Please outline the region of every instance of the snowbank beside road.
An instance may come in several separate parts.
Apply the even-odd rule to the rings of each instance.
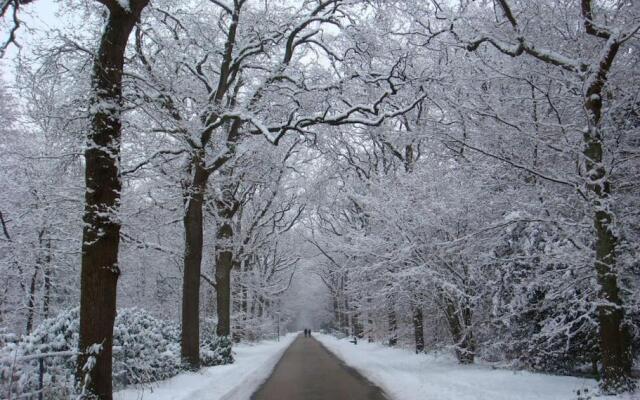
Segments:
[[[590,395],[597,393],[597,383],[590,379],[550,375],[520,371],[493,369],[489,366],[477,365],[461,366],[453,359],[443,356],[437,356],[425,354],[417,355],[408,350],[391,348],[378,344],[359,342],[356,346],[345,339],[338,339],[332,336],[315,334],[315,337],[329,350],[372,382],[380,387],[394,400],[574,400],[578,398],[576,389],[584,393],[585,387]],[[633,395],[618,397],[599,397],[596,399],[619,400],[633,399]],[[590,397],[583,394],[583,398]]]
[[[245,344],[234,346],[234,355],[236,361],[232,364],[205,368],[197,372],[182,373],[167,380],[144,386],[125,389],[114,393],[114,400],[247,400],[250,396],[268,377],[286,349],[298,334],[294,333],[281,338],[279,342],[273,341],[261,342],[253,345]]]

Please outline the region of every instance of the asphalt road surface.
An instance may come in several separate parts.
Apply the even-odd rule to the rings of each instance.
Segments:
[[[382,391],[368,381],[354,370],[348,367],[340,360],[323,347],[316,339],[299,336],[285,352],[283,356],[268,379],[250,399],[255,400],[387,400]]]

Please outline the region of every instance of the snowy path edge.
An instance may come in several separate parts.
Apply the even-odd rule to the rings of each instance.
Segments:
[[[130,387],[114,393],[114,400],[230,400],[248,400],[255,390],[266,380],[281,357],[298,335],[298,333],[291,333],[281,337],[279,342],[273,341],[266,341],[253,344],[243,344],[234,348],[236,360],[233,364],[204,368],[196,372],[185,372],[169,379],[140,387]]]
[[[221,397],[220,400],[248,400],[269,377],[272,373],[275,367],[298,334],[289,334],[282,339],[287,343],[271,356],[263,363],[258,366],[237,385],[232,389]]]
[[[579,398],[590,398],[601,400],[638,400],[637,393],[632,393],[615,396],[598,396],[596,380],[493,368],[480,364],[468,366],[461,366],[452,358],[430,355],[417,355],[405,349],[387,347],[379,344],[362,342],[356,346],[344,339],[338,339],[329,335],[318,334],[314,336],[332,353],[350,367],[354,368],[367,379],[382,389],[391,400],[575,400]],[[581,390],[585,396],[581,397],[577,396],[576,390]],[[584,393],[584,389],[588,389],[588,394]]]
[[[394,393],[394,388],[386,384],[384,379],[383,379],[374,372],[370,370],[363,368],[340,352],[340,349],[331,341],[339,339],[331,335],[325,334],[315,334],[314,336],[322,345],[327,350],[349,367],[354,369],[370,382],[379,387],[390,400],[395,400],[399,398]]]

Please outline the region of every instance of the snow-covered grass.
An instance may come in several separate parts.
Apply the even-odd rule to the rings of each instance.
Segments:
[[[268,377],[286,349],[296,337],[296,332],[285,336],[278,341],[266,341],[255,344],[242,344],[234,346],[234,364],[204,368],[199,371],[182,373],[172,378],[149,385],[128,388],[114,393],[114,400],[143,400],[147,399],[160,400],[247,400],[251,395]]]
[[[417,354],[405,349],[394,349],[379,344],[367,343],[362,341],[355,345],[344,339],[340,339],[327,335],[316,335],[323,345],[350,366],[357,370],[368,379],[380,387],[394,400],[570,400],[596,398],[597,384],[594,380],[588,379],[500,369],[495,369],[488,365],[459,365],[454,358],[446,355]],[[635,395],[626,395],[615,397],[598,397],[598,399],[617,400],[631,400]],[[576,390],[580,390],[582,397],[578,397]],[[588,388],[587,396],[583,391]]]

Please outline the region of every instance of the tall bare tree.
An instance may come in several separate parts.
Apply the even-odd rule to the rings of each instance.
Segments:
[[[165,74],[159,58],[150,57],[144,46],[154,47],[158,41],[145,41],[146,32],[140,34],[138,52],[145,76],[147,96],[157,100],[163,121],[158,129],[171,135],[184,144],[187,155],[187,176],[183,179],[185,239],[182,322],[182,355],[186,363],[197,369],[199,362],[199,304],[204,222],[202,212],[210,176],[223,173],[244,141],[261,136],[274,146],[287,134],[314,134],[313,127],[355,124],[372,126],[413,109],[424,97],[424,92],[409,98],[402,98],[403,87],[397,86],[403,78],[399,72],[401,63],[373,71],[352,70],[347,56],[354,57],[353,62],[365,62],[366,52],[359,52],[357,46],[330,40],[322,36],[327,26],[341,27],[341,15],[349,12],[349,4],[336,0],[303,2],[295,8],[282,8],[274,2],[254,2],[237,0],[228,6],[220,1],[206,5],[211,14],[185,17],[176,12],[158,9],[158,19],[168,27],[169,36],[161,38],[173,47],[187,36],[194,44],[189,50],[189,60],[179,59],[170,68],[185,74],[183,78],[189,87],[176,87]],[[221,307],[228,311],[231,303],[227,286],[234,258],[228,243],[233,239],[231,219],[235,213],[235,207],[229,194],[238,184],[228,179],[218,190],[225,195],[217,204],[219,270],[216,274],[221,283],[217,290]],[[320,57],[333,67],[322,70],[300,61],[305,57]],[[365,101],[351,87],[360,84],[371,90]],[[226,335],[231,325],[223,317],[217,333]],[[256,23],[265,12],[273,16],[273,21]],[[214,39],[223,50],[218,52],[210,47]],[[186,18],[194,18],[191,25],[204,27],[192,31]],[[207,31],[210,36],[203,40],[201,31]],[[182,100],[186,96],[192,100],[187,104]],[[279,104],[275,113],[271,103]],[[213,19],[222,23],[212,25]]]
[[[602,25],[598,22],[591,0],[581,0],[579,5],[585,33],[599,41],[597,55],[593,60],[585,61],[539,45],[525,35],[516,14],[507,0],[498,0],[498,5],[516,37],[510,41],[488,35],[477,38],[468,44],[467,49],[475,52],[482,43],[488,43],[502,53],[514,57],[526,54],[542,62],[565,70],[578,76],[582,83],[582,98],[586,122],[583,138],[584,185],[593,213],[592,217],[595,236],[595,269],[599,287],[598,319],[600,336],[599,342],[602,365],[602,387],[607,391],[615,391],[629,386],[632,360],[628,328],[624,322],[624,310],[620,293],[618,270],[616,264],[616,255],[618,239],[614,224],[613,197],[610,174],[605,156],[606,151],[605,137],[602,125],[603,104],[609,73],[621,48],[640,30],[640,24],[634,19],[627,26],[613,27]]]
[[[85,206],[81,266],[80,326],[79,347],[81,354],[78,358],[76,376],[85,397],[95,396],[101,399],[112,399],[112,355],[113,327],[116,311],[117,284],[120,273],[118,258],[121,225],[117,215],[121,196],[120,162],[122,117],[122,81],[125,53],[129,36],[149,0],[133,0],[126,2],[111,0],[99,0],[109,12],[93,67],[92,85],[93,97],[90,105],[91,129],[87,136],[85,155]]]

